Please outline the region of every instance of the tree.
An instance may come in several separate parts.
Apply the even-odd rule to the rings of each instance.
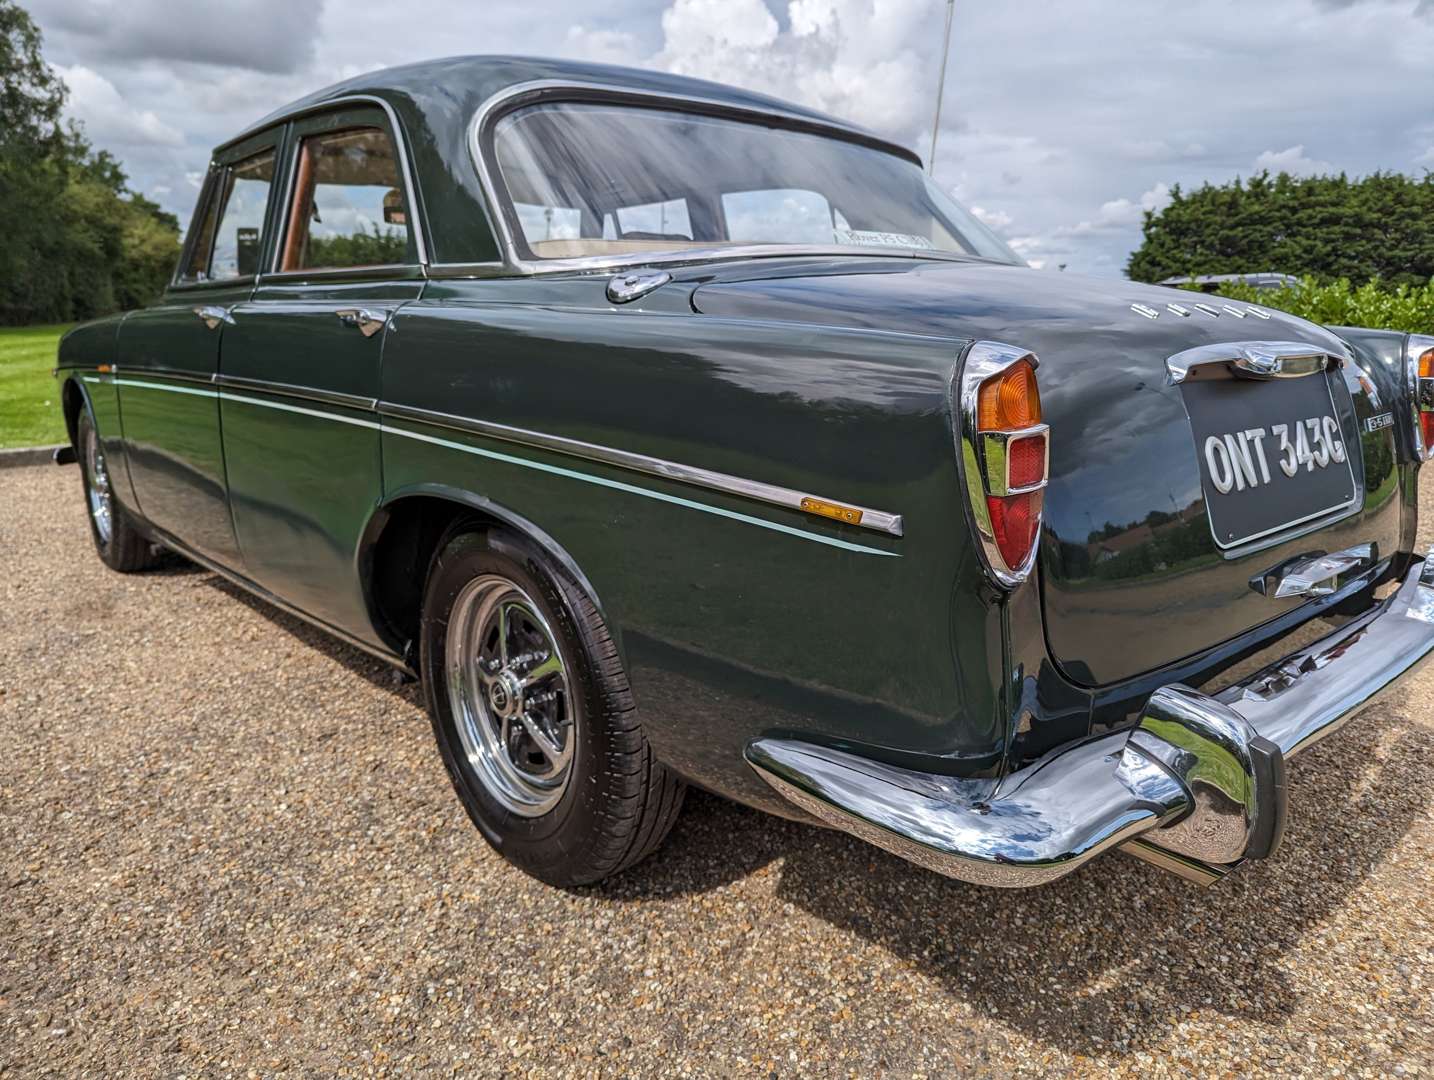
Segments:
[[[1377,173],[1354,181],[1344,175],[1303,178],[1261,172],[1245,181],[1237,179],[1221,186],[1207,184],[1188,194],[1175,185],[1166,209],[1145,214],[1142,246],[1131,255],[1126,272],[1135,280],[1158,281],[1177,276],[1272,271],[1313,277],[1323,282],[1343,278],[1359,281],[1378,279],[1391,284],[1423,285],[1434,275],[1434,172],[1417,179],[1394,173]]]
[[[178,253],[178,221],[152,202],[128,190],[125,172],[109,153],[92,149],[79,126],[62,120],[68,90],[42,58],[40,32],[26,12],[10,0],[0,1],[0,185],[0,325],[87,318],[151,302],[163,290]]]

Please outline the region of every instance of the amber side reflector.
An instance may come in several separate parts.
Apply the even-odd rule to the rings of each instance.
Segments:
[[[1022,360],[998,376],[989,380],[980,387],[978,403],[978,429],[983,431],[1016,430],[1032,426],[1041,422],[1041,408],[1034,368],[1028,360]]]
[[[857,509],[827,502],[810,497],[803,497],[800,506],[803,511],[851,524],[859,524],[862,520],[862,511]]]

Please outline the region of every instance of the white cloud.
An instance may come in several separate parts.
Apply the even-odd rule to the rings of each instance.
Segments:
[[[1415,164],[1434,168],[1434,145],[1432,145],[1413,160]]]
[[[53,25],[88,43],[90,55],[114,59],[151,59],[215,65],[267,72],[294,72],[313,60],[322,4],[310,0],[248,0],[242,13],[226,0],[187,0],[182,5],[169,0],[32,0],[27,5],[44,25]]]
[[[1254,161],[1254,171],[1268,171],[1275,174],[1286,173],[1295,176],[1310,176],[1335,172],[1335,167],[1327,161],[1312,159],[1306,155],[1304,144],[1299,144],[1280,151],[1263,151]]]
[[[103,146],[152,146],[175,147],[182,146],[185,140],[178,130],[161,120],[153,111],[136,109],[125,100],[113,84],[93,70],[82,66],[55,68],[70,90],[69,112],[83,122],[90,140]]]
[[[928,129],[939,35],[933,39],[930,30],[940,15],[940,0],[789,0],[786,31],[763,0],[677,0],[662,14],[663,46],[652,62],[668,71],[732,83],[781,96],[855,121],[904,143],[913,143]]]
[[[1169,187],[1162,181],[1135,200],[1120,198],[1103,203],[1093,219],[1084,220],[1069,228],[1056,231],[1063,235],[1077,235],[1116,230],[1127,230],[1142,224],[1146,211],[1157,212],[1164,209],[1172,201]]]
[[[983,224],[994,231],[998,232],[1011,226],[1014,220],[1011,215],[1001,210],[990,210],[974,205],[969,208],[972,214]]]
[[[569,28],[566,35],[567,55],[577,58],[605,63],[629,65],[639,62],[641,56],[639,42],[635,35],[621,31],[602,29],[590,29],[582,25],[574,25]]]

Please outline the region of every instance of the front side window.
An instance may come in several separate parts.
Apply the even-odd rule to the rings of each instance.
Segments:
[[[498,120],[488,149],[509,200],[507,210],[525,258],[616,256],[738,245],[833,246],[962,254],[1017,264],[1022,262],[1004,243],[951,200],[911,160],[840,138],[715,116],[635,106],[588,103],[548,103],[522,108]]]
[[[292,203],[280,266],[285,271],[336,269],[401,264],[409,261],[409,215],[400,180],[394,144],[385,131],[377,128],[361,128],[307,137],[300,143]]]
[[[212,166],[201,190],[191,227],[192,238],[186,260],[178,276],[178,281],[182,283],[196,283],[207,278],[213,247],[215,222],[219,208],[218,192],[221,186],[222,170]]]
[[[219,201],[219,225],[214,235],[212,256],[207,279],[215,281],[249,276],[258,273],[265,215],[274,173],[275,151],[269,150],[229,167],[226,171]]]

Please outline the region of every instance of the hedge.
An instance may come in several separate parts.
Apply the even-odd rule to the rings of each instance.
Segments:
[[[1429,334],[1434,334],[1434,278],[1421,286],[1389,286],[1375,280],[1356,287],[1346,278],[1322,285],[1312,278],[1304,278],[1298,284],[1274,290],[1257,288],[1243,283],[1232,282],[1222,285],[1220,294],[1226,298],[1284,311],[1323,325],[1352,326]]]

